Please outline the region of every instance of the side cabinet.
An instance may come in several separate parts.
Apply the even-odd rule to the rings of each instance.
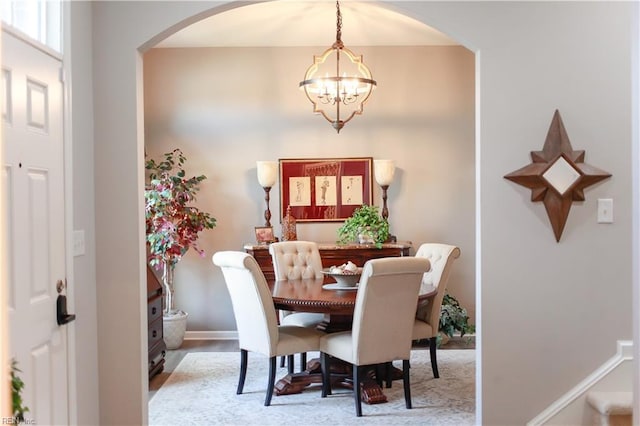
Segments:
[[[341,245],[328,243],[318,243],[318,246],[324,268],[340,265],[348,261],[352,261],[358,266],[363,266],[366,260],[385,257],[392,257],[409,256],[412,245],[410,242],[400,242],[396,243],[384,243],[381,248],[374,247],[376,245],[358,244]],[[244,247],[245,252],[252,255],[256,260],[264,274],[267,281],[271,282],[275,280],[274,270],[271,257],[267,245],[246,244]]]
[[[155,272],[151,267],[147,266],[148,315],[148,351],[149,379],[163,371],[164,367],[166,351],[166,346],[163,339],[162,292],[162,286]]]

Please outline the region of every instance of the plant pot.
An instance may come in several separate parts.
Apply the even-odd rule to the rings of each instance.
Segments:
[[[183,341],[186,330],[188,313],[182,311],[176,311],[176,312],[163,315],[163,338],[168,350],[171,350],[179,348]]]
[[[371,235],[367,234],[359,234],[358,237],[358,242],[361,244],[371,244],[375,243],[375,240]]]
[[[445,333],[441,332],[440,331],[438,336],[439,338],[439,343],[440,345],[444,345],[448,343],[450,341],[450,337]]]
[[[377,236],[377,232],[373,230],[370,227],[366,226],[368,227],[360,228],[358,235],[358,242],[361,244],[373,244],[376,242]]]

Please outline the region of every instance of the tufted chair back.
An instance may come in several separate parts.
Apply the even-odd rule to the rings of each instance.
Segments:
[[[320,253],[316,243],[308,241],[285,241],[273,243],[269,246],[269,251],[272,257],[273,266],[276,280],[319,278],[323,277],[322,270],[322,263]]]
[[[415,256],[428,259],[431,265],[431,269],[423,275],[420,294],[424,293],[424,289],[428,287],[434,286],[439,290],[431,301],[427,304],[419,307],[416,317],[432,326],[434,335],[437,335],[441,306],[442,302],[451,270],[451,266],[454,260],[460,256],[460,249],[452,245],[436,243],[424,243],[418,249]],[[426,338],[429,336],[425,336],[421,338]]]

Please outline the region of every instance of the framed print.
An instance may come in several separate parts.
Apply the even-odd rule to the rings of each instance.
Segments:
[[[292,215],[300,222],[342,221],[351,216],[354,210],[364,204],[370,205],[372,200],[372,157],[362,158],[294,159],[280,159],[280,217],[282,218],[289,206]]]
[[[273,231],[273,227],[255,227],[256,241],[260,244],[267,244],[275,241],[275,239]]]

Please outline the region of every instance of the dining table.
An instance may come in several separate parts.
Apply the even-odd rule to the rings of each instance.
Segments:
[[[323,313],[325,318],[316,328],[328,333],[351,330],[358,286],[341,288],[335,285],[335,281],[330,276],[317,278],[269,281],[275,309],[300,312]],[[309,360],[305,370],[297,373],[291,373],[278,380],[274,390],[276,395],[282,395],[299,393],[304,389],[314,383],[322,383],[322,378],[319,358]],[[351,365],[345,362],[331,362],[331,373],[332,387],[337,386],[353,389]],[[388,400],[372,374],[371,379],[364,382],[362,393],[362,401],[369,404],[382,403]],[[425,303],[437,293],[437,288],[423,284],[420,291],[418,304]],[[395,369],[394,379],[403,377],[400,370]]]

